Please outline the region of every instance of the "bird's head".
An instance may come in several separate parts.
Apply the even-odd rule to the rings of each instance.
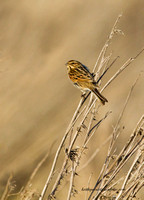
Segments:
[[[80,62],[75,60],[71,60],[69,61],[64,65],[66,65],[68,70],[72,69],[77,68]]]

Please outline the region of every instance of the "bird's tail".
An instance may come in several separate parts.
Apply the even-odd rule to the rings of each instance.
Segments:
[[[106,104],[104,103],[109,101],[99,92],[97,88],[93,88],[95,89],[92,89],[92,91],[100,100],[103,105],[104,105]]]

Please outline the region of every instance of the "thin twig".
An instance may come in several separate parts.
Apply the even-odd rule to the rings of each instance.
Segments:
[[[117,76],[131,64],[144,50],[144,48],[142,48],[142,50],[137,53],[135,57],[131,58],[128,59],[122,66],[111,78],[105,85],[102,89],[101,92],[107,87],[108,87],[108,86],[112,81],[116,79]]]
[[[73,160],[72,162],[72,171],[70,180],[70,184],[68,194],[67,200],[70,200],[72,195],[75,195],[72,193],[74,193],[73,189],[74,191],[74,179],[76,168],[76,166]]]
[[[109,160],[113,146],[116,139],[116,137],[114,136],[112,139],[108,152],[108,154],[106,158],[105,162],[102,169],[96,184],[95,183],[94,189],[91,193],[89,197],[90,199],[92,195],[96,188],[98,183],[99,183],[100,178],[102,175],[103,173],[103,177],[100,179],[102,180],[105,175],[106,174],[108,173],[106,169],[107,169],[110,161],[110,158]],[[128,95],[126,99],[125,103],[121,112],[119,116],[118,120],[116,124],[113,132],[112,135],[115,135],[116,134],[118,127],[122,118],[127,105],[130,98],[133,90],[138,80],[140,75],[138,77],[132,86]],[[110,166],[109,173],[113,167],[117,161],[115,161],[111,167]]]
[[[140,149],[138,148],[140,148],[144,138],[144,136],[142,133],[141,139],[138,141],[137,142],[134,147],[131,148],[131,151],[124,155],[124,156],[121,162],[117,165],[112,174],[109,178],[107,182],[105,184],[102,189],[93,199],[94,200],[98,199],[98,198],[100,195],[107,187],[114,178],[122,168],[125,164],[136,151]],[[140,121],[144,119],[143,116],[142,116],[138,124],[139,124],[142,122]],[[136,127],[135,132],[136,130],[139,131]],[[90,197],[89,198],[90,200]]]
[[[37,173],[40,168],[49,156],[50,155],[50,151],[49,150],[47,154],[46,152],[46,155],[42,158],[33,171],[26,185],[25,190],[26,188],[26,187],[30,185],[33,179]],[[53,143],[50,149],[51,149],[54,143]]]
[[[102,58],[101,61],[101,63],[103,59],[105,54],[108,47],[108,45],[112,39],[115,33],[116,33],[115,29],[116,31],[116,27],[119,21],[122,16],[122,15],[123,14],[119,15],[115,22],[109,35],[107,40],[104,45],[99,55],[95,65],[93,69],[93,72],[95,72],[97,67],[100,60],[100,58]],[[101,69],[101,64],[99,64],[99,67],[97,71],[97,77],[95,78],[97,78]]]
[[[89,178],[88,181],[87,188],[89,188],[91,179],[92,177],[92,173],[91,173]],[[86,192],[85,199],[86,200],[87,200],[88,193],[88,189]]]
[[[9,194],[10,190],[9,186],[10,188],[12,178],[13,178],[12,174],[11,174],[8,179],[5,189],[1,198],[1,200],[6,200]]]
[[[126,176],[120,191],[117,197],[116,196],[116,200],[118,200],[120,197],[123,191],[124,191],[129,178],[135,165],[138,160],[140,155],[139,152],[138,150],[138,152],[135,159],[132,164]]]
[[[107,72],[116,61],[119,57],[118,55],[113,61],[106,69],[98,79],[96,82],[98,85],[99,82]]]
[[[40,196],[39,200],[43,200],[45,194],[47,189],[48,189],[49,183],[50,185],[50,180],[51,180],[56,166],[58,159],[59,156],[63,146],[67,137],[69,133],[69,132],[74,125],[81,114],[80,109],[83,104],[84,103],[86,98],[88,98],[88,94],[86,97],[82,97],[75,112],[71,121],[61,142],[56,153],[52,166],[51,170],[45,184]]]
[[[90,157],[87,161],[78,171],[78,172],[82,170],[88,166],[89,164],[95,157],[100,151],[102,147],[106,145],[110,140],[112,137],[112,135],[110,135],[103,143],[100,147],[95,150],[95,151]]]

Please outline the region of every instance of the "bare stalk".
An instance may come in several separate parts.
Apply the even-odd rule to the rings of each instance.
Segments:
[[[74,125],[81,114],[81,112],[79,115],[80,109],[88,96],[86,97],[82,97],[75,112],[71,121],[61,142],[56,153],[52,166],[52,167],[46,182],[40,196],[39,200],[42,200],[43,199],[47,189],[48,189],[49,183],[50,185],[50,180],[51,180],[56,166],[58,159],[59,156],[63,146],[67,137],[69,133],[69,132]]]
[[[8,196],[11,191],[10,186],[11,188],[11,181],[13,177],[12,174],[11,174],[8,179],[5,189],[1,198],[1,200],[7,200]]]

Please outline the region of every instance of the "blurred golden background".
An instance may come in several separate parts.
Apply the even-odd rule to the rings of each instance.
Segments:
[[[0,0],[0,9],[0,68],[0,195],[4,189],[9,174],[13,173],[17,191],[25,184],[34,168],[41,158],[51,149],[50,156],[41,169],[34,181],[34,187],[40,192],[45,182],[47,176],[56,150],[80,99],[80,91],[74,88],[68,79],[65,64],[68,60],[73,59],[79,60],[86,65],[92,70],[98,55],[118,15],[124,13],[118,26],[126,35],[115,37],[110,47],[110,52],[113,52],[113,59],[119,54],[120,58],[103,80],[104,84],[128,58],[135,55],[144,45],[144,0],[116,0],[100,0],[78,1],[74,0],[66,1],[26,0],[22,1],[10,0]],[[103,141],[103,136],[101,132],[106,132],[105,138],[110,132],[121,109],[131,85],[132,85],[144,65],[144,53],[103,93],[110,102],[103,109],[103,113],[111,109],[113,113],[105,123],[105,128],[99,130],[97,144]],[[126,134],[121,136],[121,143],[118,148],[123,145],[132,130],[144,111],[144,88],[144,75],[142,75],[134,91],[123,120],[123,125],[126,126]],[[97,169],[99,173],[99,167],[103,160],[101,152],[96,158],[100,164],[91,163],[87,171],[91,172]]]

